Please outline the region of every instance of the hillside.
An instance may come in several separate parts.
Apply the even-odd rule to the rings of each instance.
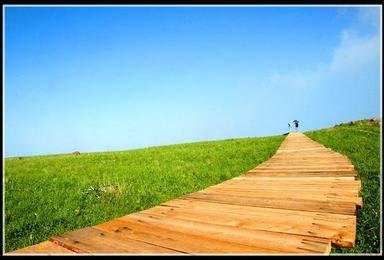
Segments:
[[[195,143],[156,147],[120,152],[69,154],[64,155],[6,158],[5,163],[5,231],[6,251],[10,251],[46,240],[53,235],[57,235],[66,231],[97,224],[117,217],[148,208],[181,195],[197,191],[242,174],[272,156],[278,148],[285,136],[260,138],[247,138]]]
[[[347,249],[343,248],[334,248],[332,252],[337,253],[379,253],[381,241],[380,228],[380,223],[381,219],[380,214],[380,174],[381,170],[380,165],[380,128],[381,120],[377,118],[375,119],[353,121],[337,125],[332,128],[306,132],[305,134],[314,140],[338,152],[347,156],[352,162],[358,172],[362,185],[361,196],[364,202],[363,209],[358,211],[357,218],[357,235],[356,244],[354,248]]]
[[[64,155],[11,158],[5,159],[5,233],[6,251],[10,251],[46,240],[51,236],[61,234],[66,231],[97,224],[117,217],[148,208],[176,197],[202,189],[239,175],[254,167],[272,156],[278,148],[285,136],[236,139],[156,147],[120,152],[92,153],[76,155],[68,154]],[[347,123],[335,127],[305,133],[311,138],[349,157],[359,172],[363,185],[362,196],[364,200],[364,209],[359,212],[357,246],[351,249],[334,249],[333,252],[351,252],[368,253],[379,252],[380,220],[380,127],[377,121],[364,120],[359,122]]]

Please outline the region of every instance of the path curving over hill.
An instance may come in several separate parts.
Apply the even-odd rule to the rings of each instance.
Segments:
[[[101,224],[69,232],[36,245],[17,250],[8,254],[139,254],[329,254],[331,246],[354,247],[356,235],[356,208],[361,207],[362,203],[359,193],[361,185],[354,167],[348,158],[325,147],[301,133],[297,132],[289,134],[273,157],[242,175],[194,193],[188,194],[155,207],[135,213]]]

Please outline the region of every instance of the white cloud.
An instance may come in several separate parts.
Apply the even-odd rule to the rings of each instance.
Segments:
[[[373,8],[361,7],[353,14],[355,15],[353,24],[340,32],[340,42],[334,49],[333,53],[328,63],[324,64],[320,64],[315,68],[303,68],[282,72],[273,72],[266,78],[262,85],[275,88],[282,87],[287,87],[291,89],[298,89],[309,88],[314,85],[320,83],[321,80],[336,76],[338,77],[343,74],[344,76],[360,74],[366,72],[368,69],[378,65],[380,60],[380,35],[379,24],[380,18],[379,8]],[[345,14],[352,14],[352,12],[345,12]]]
[[[356,9],[355,18],[350,27],[341,31],[340,36],[340,44],[335,48],[329,68],[331,72],[343,72],[347,71],[350,73],[355,73],[360,70],[362,70],[373,64],[378,64],[380,57],[380,33],[379,29],[380,25],[380,9],[377,7],[360,7]]]
[[[380,39],[378,34],[373,35],[369,36],[358,36],[356,32],[347,29],[342,31],[341,36],[341,41],[338,47],[334,51],[331,63],[329,64],[329,68],[332,72],[336,72],[347,71],[352,72],[366,67],[378,61],[380,57]]]

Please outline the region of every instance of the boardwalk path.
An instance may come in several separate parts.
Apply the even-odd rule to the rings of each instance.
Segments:
[[[358,196],[361,181],[357,180],[357,174],[349,159],[313,141],[301,133],[290,133],[272,158],[255,168],[240,176],[210,187],[201,191],[186,195],[146,210],[128,215],[102,224],[77,230],[53,237],[48,241],[16,251],[12,253],[55,253],[59,254],[72,253],[103,254],[107,253],[128,254],[247,254],[328,254],[332,246],[354,247],[356,232],[356,207],[361,206],[363,201]]]

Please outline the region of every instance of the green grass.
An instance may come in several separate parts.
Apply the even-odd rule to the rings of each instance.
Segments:
[[[4,179],[5,187],[5,251],[7,252],[35,244],[67,231],[97,224],[134,212],[146,209],[182,195],[203,189],[244,173],[272,156],[283,140],[284,136],[260,138],[247,138],[156,147],[128,151],[74,155],[64,155],[6,158]]]
[[[156,147],[128,151],[74,155],[62,155],[15,158],[5,158],[5,251],[8,252],[43,241],[67,231],[97,224],[125,215],[152,207],[166,201],[210,186],[239,175],[256,166],[273,155],[283,140],[284,136],[259,138],[247,138]],[[365,120],[305,133],[309,137],[349,157],[355,166],[362,182],[362,197],[365,205],[357,214],[357,234],[356,247],[349,249],[333,248],[331,253],[380,253],[380,126],[374,122]]]
[[[357,235],[355,248],[332,248],[331,253],[344,254],[353,254],[380,253],[381,236],[380,233],[380,206],[381,204],[380,197],[380,126],[376,121],[361,120],[340,125],[331,128],[307,132],[305,134],[314,140],[340,153],[345,155],[351,160],[357,171],[362,184],[362,190],[360,195],[363,199],[364,204],[362,209],[357,210]]]

